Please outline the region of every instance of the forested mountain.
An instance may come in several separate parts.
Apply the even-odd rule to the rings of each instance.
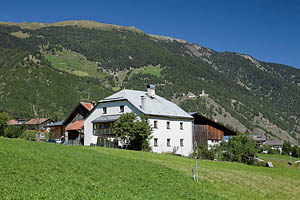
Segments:
[[[31,23],[14,24],[0,23],[0,111],[8,111],[11,115],[28,117],[37,116],[48,116],[55,119],[60,119],[74,107],[79,100],[87,100],[90,87],[91,99],[98,100],[122,88],[145,90],[147,84],[151,83],[156,85],[157,94],[167,98],[180,105],[187,111],[196,111],[206,116],[240,132],[261,133],[273,138],[281,138],[295,143],[300,141],[300,70],[287,66],[278,64],[261,62],[247,55],[229,52],[220,52],[181,40],[165,37],[149,35],[133,27],[123,27],[86,21],[71,21],[53,24]],[[210,96],[201,98],[202,90]]]

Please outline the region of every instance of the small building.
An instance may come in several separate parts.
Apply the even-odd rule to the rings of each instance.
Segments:
[[[84,124],[84,145],[90,146],[92,144],[96,141],[97,145],[112,147],[119,147],[123,146],[119,138],[114,134],[113,127],[114,122],[119,118],[121,114],[132,112],[139,116],[143,114],[149,117],[149,123],[153,128],[152,138],[150,141],[150,146],[153,152],[161,153],[168,152],[186,156],[190,155],[193,151],[192,126],[193,117],[191,116],[175,104],[155,94],[155,86],[151,85],[147,85],[147,91],[141,91],[124,89],[114,94],[99,101],[97,105],[85,119]]]
[[[252,135],[252,139],[257,143],[257,146],[261,147],[267,139],[266,138],[265,136],[261,135]]]
[[[281,154],[283,145],[284,142],[281,140],[267,140],[263,143],[266,145],[270,146],[271,149],[278,149],[280,152]]]
[[[68,144],[73,145],[83,145],[84,143],[84,138],[83,133],[84,121],[82,120],[78,120],[80,121],[76,121],[66,128],[66,130],[68,134]]]
[[[80,102],[72,111],[67,118],[63,121],[62,125],[65,127],[65,131],[63,134],[65,138],[65,142],[66,144],[75,145],[79,145],[84,143],[83,140],[84,140],[83,133],[83,119],[88,115],[95,105],[94,101],[90,102]]]
[[[26,120],[25,119],[17,118],[18,119],[13,119],[8,121],[8,125],[13,126],[21,126],[25,124]]]
[[[47,125],[46,127],[50,128],[50,138],[53,139],[61,139],[62,136],[65,131],[65,126],[63,125],[63,121],[57,121],[59,122],[52,123]]]
[[[33,119],[29,119],[31,120],[25,122],[25,124],[28,128],[28,129],[32,130],[41,131],[45,131],[46,129],[46,125],[47,125],[52,122],[51,121],[49,118],[37,118]]]
[[[46,126],[50,128],[50,138],[53,139],[62,139],[64,140],[64,144],[76,145],[83,144],[83,120],[88,114],[92,109],[94,107],[95,103],[94,101],[90,102],[82,102],[78,103],[65,120],[56,122],[48,125]]]
[[[203,116],[198,114],[195,112],[191,112],[189,113],[194,119],[193,128],[193,132],[194,138],[198,145],[199,144],[206,144],[209,146],[217,145],[218,144],[222,141],[224,140],[224,136],[232,136],[237,135],[236,132],[235,132],[216,122]]]

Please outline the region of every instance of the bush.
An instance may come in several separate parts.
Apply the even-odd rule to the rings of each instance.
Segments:
[[[199,144],[198,147],[198,153],[197,157],[202,158],[200,159],[214,160],[215,158],[215,150],[212,146],[209,150],[208,147],[208,145],[206,144]]]
[[[290,152],[292,152],[292,146],[291,145],[288,141],[284,141],[282,149],[282,155],[289,155]]]
[[[237,162],[249,164],[254,164],[254,158],[257,152],[256,143],[248,137],[246,136],[237,136],[230,138],[230,139],[228,143],[222,143],[222,145],[221,149],[223,149],[223,160]]]
[[[298,157],[296,158],[300,157],[300,147],[295,145],[292,147],[292,156],[294,157]]]
[[[23,131],[21,127],[9,126],[5,129],[4,135],[5,137],[12,138],[19,138],[21,136]]]
[[[22,138],[26,139],[24,140],[36,141],[36,136],[37,132],[32,130],[25,130],[23,133]]]
[[[270,149],[271,149],[269,145],[265,144],[263,144],[259,149],[259,153],[263,153],[265,151],[269,153]]]
[[[6,113],[0,113],[0,136],[4,136],[5,134],[5,129],[7,128],[7,124],[9,120],[10,119],[8,114]]]

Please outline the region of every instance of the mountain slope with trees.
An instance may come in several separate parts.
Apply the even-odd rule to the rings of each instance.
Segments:
[[[135,28],[112,26],[103,27],[94,22],[90,23],[86,21],[70,21],[65,23],[40,25],[32,24],[0,24],[0,54],[4,56],[0,58],[0,70],[7,74],[1,79],[2,96],[0,100],[3,106],[0,110],[11,112],[15,116],[31,116],[37,113],[48,116],[58,118],[58,114],[54,114],[55,108],[61,117],[74,106],[75,102],[87,98],[87,89],[91,87],[92,98],[98,100],[110,93],[124,87],[131,89],[145,90],[147,84],[151,83],[156,85],[157,94],[167,98],[180,105],[187,111],[196,111],[206,116],[240,132],[261,133],[269,137],[289,140],[294,143],[300,141],[300,70],[283,65],[258,61],[250,56],[229,52],[219,52],[184,41],[171,38],[149,35]],[[68,61],[65,68],[58,69],[53,60],[63,61],[68,59],[64,56],[66,51],[88,61],[91,65],[82,64],[80,68],[82,77],[69,72],[79,68]],[[90,66],[97,67],[98,75],[90,75]],[[20,96],[10,97],[7,94],[17,90]],[[199,97],[203,90],[210,95],[207,97]],[[37,81],[28,86],[25,80]],[[25,109],[16,109],[21,104]],[[14,56],[7,55],[10,51]]]

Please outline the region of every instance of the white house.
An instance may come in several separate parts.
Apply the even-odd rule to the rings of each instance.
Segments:
[[[130,90],[124,89],[98,102],[97,106],[95,107],[85,119],[84,124],[84,145],[89,146],[96,141],[104,146],[121,146],[120,141],[117,141],[115,136],[112,130],[113,122],[117,120],[122,113],[133,112],[137,115],[146,114],[149,118],[149,122],[153,129],[153,138],[149,141],[153,152],[161,153],[166,152],[174,152],[186,156],[192,153],[193,149],[192,126],[193,128],[193,117],[191,116],[175,104],[155,94],[155,88],[152,84],[146,87],[148,88],[147,92],[143,91]]]

